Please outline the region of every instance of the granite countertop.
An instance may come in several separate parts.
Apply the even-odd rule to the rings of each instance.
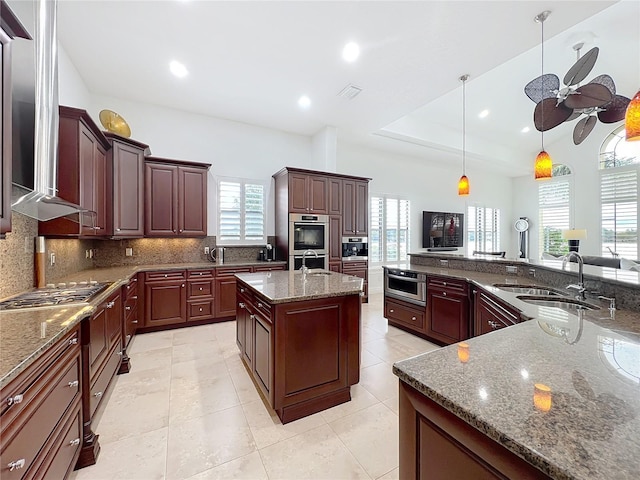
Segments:
[[[560,479],[636,479],[640,465],[640,312],[618,310],[612,315],[604,304],[599,310],[571,312],[523,303],[516,295],[493,287],[493,283],[533,284],[529,279],[501,275],[411,265],[409,270],[467,279],[521,310],[523,317],[532,320],[467,340],[470,355],[467,364],[458,359],[456,344],[396,363],[392,369],[400,379],[552,477]],[[534,386],[538,382],[551,388],[552,408],[546,412],[537,410],[533,403]]]
[[[361,294],[363,286],[363,280],[359,277],[318,269],[314,269],[303,275],[300,271],[280,271],[238,274],[234,275],[240,280],[262,295],[268,301],[273,304],[340,296]]]
[[[59,282],[70,282],[93,281],[110,284],[107,288],[92,298],[90,302],[48,307],[44,307],[15,310],[0,310],[0,389],[4,386],[29,365],[44,351],[55,343],[84,318],[93,314],[96,308],[115,291],[128,282],[133,275],[141,271],[151,271],[185,269],[208,269],[222,267],[262,266],[267,264],[286,265],[285,261],[266,262],[254,261],[252,262],[227,262],[223,264],[208,262],[128,266],[84,270],[65,277]]]

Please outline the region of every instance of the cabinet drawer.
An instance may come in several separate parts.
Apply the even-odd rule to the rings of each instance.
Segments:
[[[253,268],[253,272],[274,271],[286,270],[285,265],[260,265],[258,266],[254,266]]]
[[[129,298],[132,296],[137,295],[137,289],[138,283],[137,276],[135,276],[130,279],[128,285],[124,286],[125,298]]]
[[[367,262],[365,261],[344,261],[346,262],[342,262],[342,264],[343,272],[356,271],[366,270],[367,268]]]
[[[465,295],[469,294],[468,293],[468,284],[466,281],[462,281],[453,279],[433,277],[428,277],[427,282],[427,287],[433,289],[447,291],[451,293],[457,293]]]
[[[215,277],[231,277],[235,275],[233,274],[240,273],[251,273],[252,269],[251,267],[220,267],[215,269]]]
[[[126,319],[128,319],[131,315],[135,314],[137,306],[137,302],[138,298],[137,295],[135,295],[131,297],[126,299],[124,307],[124,314]]]
[[[73,470],[81,447],[82,433],[81,411],[79,402],[72,414],[68,419],[63,427],[62,431],[51,446],[48,456],[43,465],[38,472],[37,477],[48,479],[64,479]]]
[[[255,310],[261,313],[262,317],[271,322],[271,305],[261,299],[257,297],[253,299],[254,301]]]
[[[106,393],[106,391],[120,364],[121,358],[120,344],[118,343],[111,351],[103,369],[98,375],[90,391],[90,406],[91,418],[95,413],[95,412]]]
[[[213,300],[208,300],[204,301],[199,301],[189,302],[187,312],[188,316],[188,320],[197,320],[211,318],[214,311]]]
[[[205,270],[188,270],[187,275],[189,279],[208,278],[210,279],[214,277],[214,271],[211,269],[207,269]]]
[[[152,281],[173,280],[179,280],[186,279],[186,270],[176,270],[174,271],[145,272],[145,281],[148,282]]]
[[[214,291],[213,280],[205,281],[192,280],[188,282],[188,298],[199,297],[208,297],[212,296]]]
[[[5,423],[7,419],[3,415],[2,436],[4,448],[0,454],[0,475],[2,479],[12,480],[22,478],[32,465],[42,447],[50,436],[58,423],[70,406],[80,395],[80,358],[77,349],[71,359],[65,356],[58,360],[56,373],[30,396],[22,400],[24,407],[21,415],[17,417],[13,423],[9,425]],[[11,470],[11,464],[23,466]],[[46,372],[43,377],[47,376]]]
[[[409,326],[422,330],[425,324],[425,312],[420,310],[411,308],[389,300],[385,301],[385,317],[391,319],[395,320]]]

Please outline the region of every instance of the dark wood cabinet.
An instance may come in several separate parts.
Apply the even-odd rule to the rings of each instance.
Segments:
[[[206,236],[207,232],[207,176],[209,165],[152,157],[147,157],[145,164],[145,236],[153,236],[168,237],[181,236],[185,237]]]
[[[489,295],[481,289],[474,291],[474,310],[473,335],[476,336],[513,325],[521,321],[519,311]]]
[[[426,334],[438,342],[445,344],[455,343],[469,338],[470,334],[469,307],[469,290],[468,283],[464,280],[459,280],[442,277],[429,276],[427,280],[427,307],[428,313]]]
[[[342,217],[338,215],[331,215],[329,218],[329,266],[331,271],[342,272],[342,240],[341,233]]]
[[[169,271],[145,272],[144,299],[144,320],[143,325],[145,328],[171,325],[184,323],[187,319],[187,307],[186,300],[187,296],[186,281],[186,270],[173,270]]]
[[[214,270],[210,269],[188,270],[187,295],[187,321],[205,320],[213,318],[215,313],[214,296],[215,289],[214,274]]]
[[[0,110],[1,114],[0,121],[0,239],[4,238],[6,233],[11,231],[11,196],[12,174],[12,106],[11,41],[17,37],[31,40],[30,36],[4,1],[0,0]]]
[[[122,287],[122,296],[124,304],[122,331],[122,359],[118,374],[128,373],[130,370],[130,359],[127,353],[127,349],[136,332],[141,316],[139,313],[138,274],[134,274],[129,280],[127,284]]]
[[[343,207],[343,184],[341,178],[329,177],[328,180],[328,215],[334,215],[341,216]]]
[[[237,304],[236,293],[236,278],[233,276],[237,273],[252,273],[252,267],[218,267],[215,271],[215,295],[216,299],[215,306],[215,318],[221,318],[232,317],[236,315],[236,308]]]
[[[303,173],[289,173],[289,211],[293,213],[304,213],[327,214],[328,210],[327,193],[328,195],[328,182],[326,177],[318,175]]]
[[[362,299],[364,303],[368,302],[368,261],[343,261],[342,264],[342,272],[343,274],[355,276],[363,279],[363,291],[361,295]]]
[[[63,217],[44,222],[39,222],[39,234],[46,236],[75,237],[86,237],[107,236],[107,193],[108,189],[106,152],[110,147],[106,138],[85,110],[60,105],[59,110],[58,169],[57,177],[59,197],[85,208],[90,211],[72,215],[74,219]]]
[[[342,207],[343,225],[343,236],[349,236],[355,235],[362,236],[366,236],[368,229],[368,181],[346,179],[342,181],[343,187]]]
[[[107,236],[118,238],[144,237],[144,164],[145,152],[149,151],[147,145],[110,133],[105,133],[111,147],[108,152],[107,159],[108,169]]]
[[[426,334],[426,308],[396,299],[385,297],[384,302],[384,316],[387,318],[390,325],[422,335]]]
[[[72,471],[80,452],[82,437],[81,389],[82,375],[81,350],[79,326],[76,326],[0,390],[2,401],[0,408],[0,478],[9,480],[48,478],[65,479]]]

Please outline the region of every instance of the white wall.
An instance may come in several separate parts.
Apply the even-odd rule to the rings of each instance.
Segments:
[[[59,74],[58,78],[59,94],[59,105],[71,106],[79,108],[87,109],[91,102],[91,95],[87,89],[83,79],[60,44],[58,46],[58,68]],[[94,118],[98,122],[97,114]]]

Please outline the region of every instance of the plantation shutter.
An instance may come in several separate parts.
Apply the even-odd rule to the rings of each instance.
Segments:
[[[632,169],[619,171],[606,170],[601,172],[601,214],[602,236],[602,254],[607,256],[611,254],[608,248],[625,258],[638,260],[638,171],[636,167]]]
[[[558,181],[554,182],[544,183],[539,185],[539,242],[541,252],[547,252],[555,254],[564,254],[568,252],[568,248],[567,241],[562,239],[562,230],[570,229],[570,186],[568,181]]]

